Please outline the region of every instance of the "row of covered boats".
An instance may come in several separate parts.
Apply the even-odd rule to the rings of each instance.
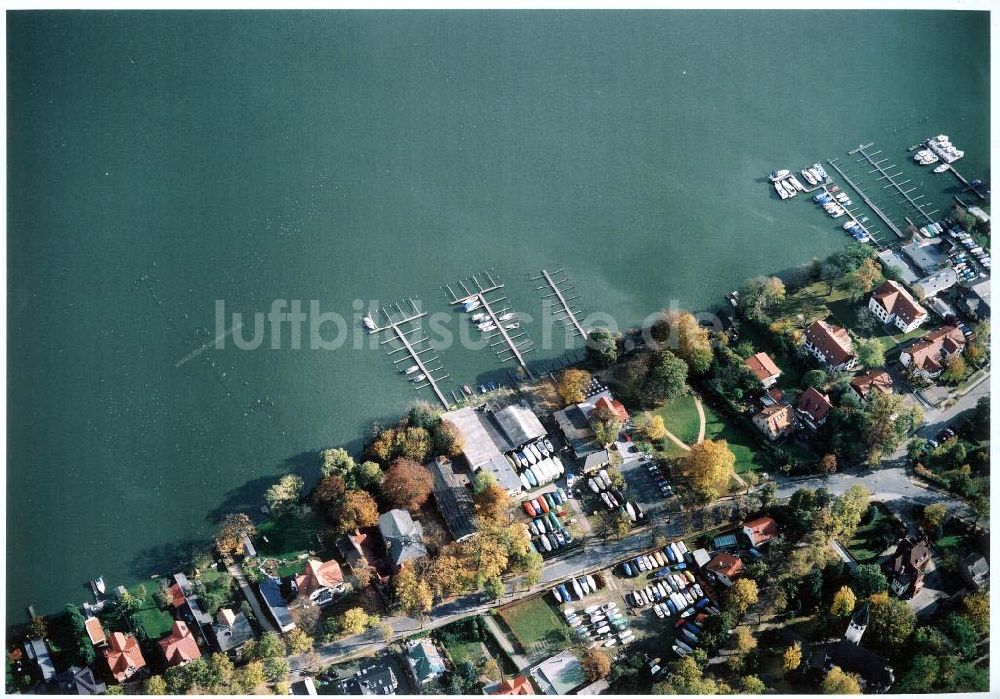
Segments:
[[[949,164],[958,160],[964,157],[964,152],[953,145],[950,141],[948,136],[944,134],[940,134],[930,138],[925,142],[927,149],[918,152],[914,159],[921,164],[930,164],[936,162],[940,159],[945,164]],[[925,154],[924,159],[929,162],[922,162],[918,157],[921,153]]]
[[[834,191],[834,186],[817,194],[813,197],[813,201],[822,207],[830,217],[835,219],[845,215],[847,212],[846,207],[851,205],[852,203],[848,196],[837,188]]]
[[[592,605],[579,612],[569,606],[563,610],[565,620],[579,640],[588,643],[588,648],[595,648],[599,646],[610,647],[631,642],[635,637],[633,631],[628,628],[628,622],[615,601],[602,605]],[[572,580],[573,585],[579,587],[581,582],[592,576],[586,576]],[[560,586],[560,590],[565,590],[565,586]]]
[[[799,193],[807,191],[806,187],[800,182],[792,172],[786,169],[771,171],[768,176],[780,198],[784,200],[795,196]],[[829,178],[820,164],[816,163],[812,166],[800,170],[801,175],[811,187],[819,186]]]
[[[598,473],[592,476],[587,480],[587,484],[591,491],[599,496],[609,511],[620,509],[626,513],[632,523],[636,523],[645,518],[645,513],[636,501],[630,500],[618,489],[614,486],[606,469],[601,469]]]
[[[534,443],[527,445],[520,450],[516,450],[505,455],[508,462],[515,471],[519,473],[520,482],[526,491],[554,481],[565,473],[565,468],[549,440],[545,438]]]

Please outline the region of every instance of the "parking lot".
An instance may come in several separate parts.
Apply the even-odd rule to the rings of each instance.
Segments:
[[[628,495],[648,513],[659,512],[671,509],[671,505],[676,505],[677,499],[672,493],[672,486],[669,491],[662,487],[666,484],[669,488],[669,480],[657,470],[653,470],[655,464],[642,453],[625,453],[625,459],[619,469],[628,484]]]

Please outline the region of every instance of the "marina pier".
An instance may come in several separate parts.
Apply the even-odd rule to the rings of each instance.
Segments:
[[[567,298],[563,293],[564,289],[560,287],[570,281],[568,276],[558,280],[554,279],[565,271],[561,268],[550,274],[546,269],[541,270],[541,276],[532,278],[534,282],[544,278],[547,286],[536,287],[540,290],[551,290],[548,294],[543,297],[543,302],[549,302],[549,308],[553,307],[552,299],[558,302],[558,306],[553,312],[553,316],[562,321],[566,327],[567,326],[585,338],[587,334],[586,330],[577,319],[575,312],[576,308],[569,303],[579,298],[579,295]],[[566,291],[572,290],[570,286]]]
[[[933,214],[937,213],[937,209],[929,211],[925,210],[926,204],[917,202],[925,197],[921,193],[914,197],[910,194],[918,189],[914,185],[907,189],[902,188],[906,185],[911,183],[910,179],[897,181],[901,174],[891,170],[898,170],[898,166],[893,164],[883,167],[883,163],[887,162],[888,158],[875,159],[882,151],[877,149],[874,153],[870,153],[865,150],[872,147],[874,143],[860,145],[849,153],[849,155],[859,154],[863,157],[854,160],[859,163],[867,162],[873,169],[869,170],[869,174],[879,173],[878,181],[885,180],[889,183],[884,185],[883,189],[892,188],[906,201],[930,224],[934,221]]]
[[[881,210],[838,166],[835,158],[827,161],[830,166],[833,167],[849,186],[853,189],[869,207],[898,237],[902,239],[907,237]]]
[[[397,303],[393,305],[399,317],[395,318],[384,306],[380,309],[386,320],[385,325],[368,328],[371,334],[393,333],[379,343],[383,345],[396,342],[400,345],[386,352],[390,356],[402,352],[407,353],[393,360],[394,366],[409,359],[418,370],[404,370],[404,373],[417,372],[416,389],[430,387],[445,409],[450,409],[451,405],[437,383],[448,378],[447,374],[436,377],[434,373],[444,371],[435,352],[427,358],[421,356],[434,351],[432,346],[420,347],[428,339],[424,337],[410,338],[421,330],[421,326],[417,324],[407,327],[411,323],[415,323],[428,314],[420,311],[410,298],[411,313],[405,313]],[[439,366],[431,368],[429,365],[438,360]]]

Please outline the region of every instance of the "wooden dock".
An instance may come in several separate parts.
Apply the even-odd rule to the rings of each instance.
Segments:
[[[550,290],[549,294],[543,296],[543,303],[554,299],[558,302],[558,306],[553,312],[553,316],[585,339],[588,333],[577,318],[575,313],[576,309],[570,302],[578,299],[579,295],[567,298],[562,291],[572,290],[572,286],[568,288],[564,286],[569,280],[568,276],[562,279],[555,279],[565,271],[561,268],[550,274],[547,270],[543,269],[540,276],[532,278],[531,281],[537,281],[545,278],[546,286],[537,286],[538,290]],[[548,307],[552,309],[551,303]]]
[[[878,181],[885,180],[889,183],[884,185],[883,189],[894,189],[902,198],[899,203],[905,201],[929,223],[934,222],[933,215],[939,210],[935,209],[929,211],[925,210],[926,204],[917,202],[925,197],[922,193],[914,197],[910,195],[918,189],[914,186],[904,189],[905,185],[910,184],[913,180],[907,179],[900,181],[896,179],[904,176],[899,172],[890,172],[899,168],[894,164],[883,167],[883,163],[887,162],[888,158],[875,159],[882,151],[877,149],[874,153],[869,153],[865,149],[873,147],[875,143],[870,143],[861,146],[850,152],[851,155],[858,154],[862,156],[854,161],[860,163],[867,162],[872,168],[867,174],[879,173]]]
[[[532,350],[531,343],[524,332],[509,333],[504,324],[512,320],[501,321],[499,317],[511,309],[507,306],[497,311],[493,306],[506,301],[506,297],[489,297],[491,293],[497,292],[504,288],[504,284],[496,282],[488,271],[482,274],[489,283],[485,285],[474,275],[458,282],[466,295],[458,296],[447,284],[445,287],[451,296],[451,305],[461,305],[470,300],[479,300],[480,306],[470,312],[474,313],[481,309],[486,312],[495,326],[495,330],[486,331],[483,339],[490,340],[499,338],[497,342],[490,343],[490,347],[506,346],[495,351],[501,362],[516,360],[530,379],[534,377],[523,356]],[[471,286],[466,285],[467,280]]]
[[[902,240],[907,237],[881,210],[840,168],[836,164],[836,159],[828,159],[828,164],[835,169],[844,180],[861,198],[876,215]]]
[[[970,191],[976,195],[981,201],[985,201],[988,198],[975,187],[963,176],[956,170],[952,164],[949,164],[949,170],[960,182],[965,187],[965,191]]]
[[[406,351],[404,356],[393,360],[394,365],[408,359],[418,368],[418,374],[423,374],[423,379],[414,386],[418,390],[429,386],[446,410],[452,407],[437,382],[449,378],[447,374],[443,376],[435,376],[435,372],[444,371],[442,366],[430,368],[430,364],[438,359],[436,353],[426,360],[421,356],[428,352],[433,352],[433,347],[419,348],[428,339],[423,337],[411,339],[411,335],[422,330],[419,325],[407,326],[425,316],[427,312],[420,312],[411,298],[410,303],[413,312],[406,313],[397,304],[393,305],[399,317],[395,318],[384,306],[380,309],[386,319],[386,324],[369,331],[373,334],[391,333],[389,337],[379,342],[383,345],[395,342],[400,344],[386,353],[390,355]]]

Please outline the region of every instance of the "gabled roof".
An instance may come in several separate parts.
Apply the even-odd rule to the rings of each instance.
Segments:
[[[90,617],[86,619],[85,626],[92,645],[101,645],[107,641],[106,635],[100,621],[97,617]]]
[[[476,532],[474,517],[475,511],[472,495],[469,489],[454,471],[453,465],[445,456],[431,462],[430,467],[435,476],[434,495],[439,510],[452,537],[456,540],[462,540]]]
[[[744,568],[742,561],[737,556],[724,552],[720,552],[715,555],[705,568],[711,572],[723,575],[730,579],[742,572]]]
[[[134,635],[116,632],[111,635],[109,645],[104,651],[106,661],[113,676],[121,683],[137,670],[145,666],[146,662],[141,652],[138,641]]]
[[[854,357],[851,340],[847,330],[841,327],[831,325],[819,319],[810,325],[805,334],[805,339],[818,350],[829,364],[836,366],[846,363]]]
[[[926,310],[899,284],[892,280],[887,280],[872,293],[872,298],[889,314],[894,314],[908,324],[919,318],[925,318],[927,314]]]
[[[598,397],[595,403],[594,407],[587,416],[592,417],[595,411],[602,408],[610,411],[616,415],[623,423],[628,420],[629,415],[623,404],[609,395]]]
[[[883,370],[879,370],[856,376],[850,383],[850,387],[861,397],[865,399],[873,392],[880,393],[891,393],[893,388],[893,382],[891,377],[887,371]]]
[[[511,405],[493,413],[493,417],[502,429],[512,446],[517,447],[535,439],[545,436],[546,432],[538,418],[530,409],[520,405]]]
[[[274,620],[282,631],[286,631],[295,627],[295,623],[288,608],[287,602],[281,592],[281,580],[265,575],[258,584],[258,588],[265,603]]]
[[[771,405],[766,407],[753,416],[754,423],[765,426],[768,433],[776,436],[780,435],[794,427],[793,418],[793,411],[790,405],[782,403]]]
[[[53,679],[53,684],[49,688],[56,690],[47,692],[68,695],[91,695],[104,694],[107,690],[106,685],[98,680],[90,667],[83,667],[71,666]]]
[[[389,549],[389,558],[394,565],[398,566],[407,561],[417,559],[427,555],[427,550],[422,541],[423,530],[421,524],[413,520],[408,511],[400,509],[394,509],[380,515],[379,520],[379,529]]]
[[[518,675],[510,679],[506,679],[496,685],[486,693],[492,695],[535,695],[536,693],[528,678],[522,675]]]
[[[746,522],[744,525],[745,530],[749,530],[749,536],[753,545],[756,546],[768,541],[778,534],[778,526],[776,521],[770,517],[762,517]]]
[[[180,665],[200,657],[201,653],[196,640],[185,622],[178,620],[173,623],[170,634],[158,641],[169,666]]]
[[[814,422],[818,422],[822,421],[833,407],[829,397],[821,393],[815,388],[810,386],[801,396],[797,404],[797,409],[805,414]]]
[[[766,352],[759,352],[745,359],[744,363],[759,380],[763,381],[780,376],[781,371]]]
[[[323,588],[336,588],[344,584],[344,578],[339,563],[333,559],[323,562],[311,557],[307,562],[303,573],[296,577],[296,581],[299,597],[306,597]]]
[[[955,327],[947,325],[927,333],[903,352],[911,356],[912,367],[933,373],[943,369],[943,354],[947,353],[948,355],[964,350],[966,340],[962,331]]]
[[[425,638],[418,641],[411,642],[408,648],[407,657],[415,676],[421,682],[438,676],[445,672],[446,666],[441,655],[430,639]]]
[[[211,626],[217,648],[221,652],[226,652],[232,649],[237,648],[255,637],[254,632],[247,617],[242,613],[236,613],[228,609],[221,609],[217,615],[217,622]]]

